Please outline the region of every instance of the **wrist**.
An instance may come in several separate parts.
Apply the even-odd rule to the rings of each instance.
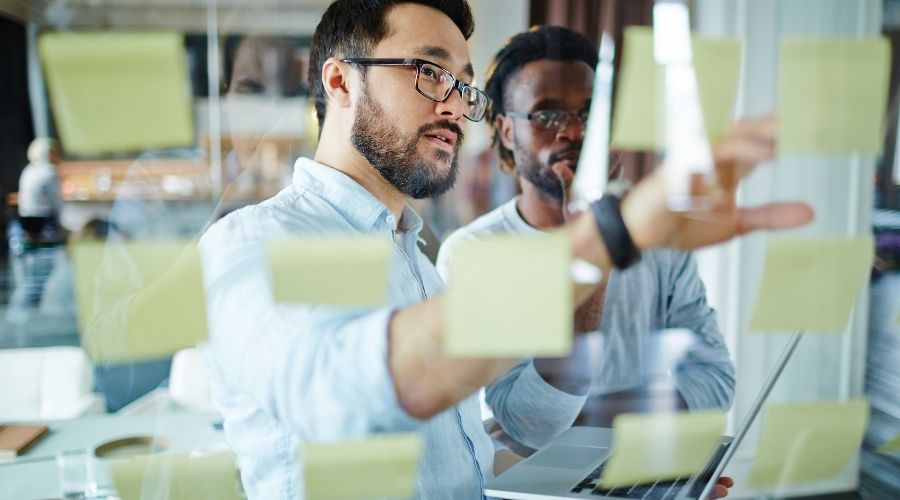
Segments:
[[[618,197],[608,194],[591,204],[591,210],[594,216],[597,231],[603,241],[612,264],[616,268],[625,269],[640,261],[641,251],[634,241],[621,211],[621,203]]]

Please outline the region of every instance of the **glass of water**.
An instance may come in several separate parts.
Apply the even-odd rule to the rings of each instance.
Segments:
[[[91,448],[68,450],[57,453],[56,460],[59,478],[60,495],[63,500],[81,500],[87,498],[94,497],[97,493],[96,459]]]

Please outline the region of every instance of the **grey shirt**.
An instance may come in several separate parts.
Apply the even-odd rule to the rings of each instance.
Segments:
[[[663,329],[683,328],[692,331],[698,340],[679,361],[673,373],[677,389],[690,409],[723,408],[730,406],[734,392],[734,367],[717,325],[716,314],[707,304],[705,288],[697,272],[696,262],[690,254],[667,249],[645,251],[640,263],[624,271],[614,271],[609,276],[600,328],[603,344],[591,364],[591,394],[601,394],[629,389],[640,385],[647,370],[645,352],[647,336]],[[486,401],[492,407],[496,418],[508,434],[521,443],[538,448],[569,427],[579,414],[569,406],[555,406],[553,398],[541,400],[525,400],[514,393],[522,374],[534,370],[532,362],[523,361],[486,389]],[[536,234],[542,233],[528,224],[517,211],[515,198],[450,235],[441,247],[437,262],[438,271],[447,281],[454,247],[461,242],[501,233]],[[567,394],[548,385],[544,392]]]

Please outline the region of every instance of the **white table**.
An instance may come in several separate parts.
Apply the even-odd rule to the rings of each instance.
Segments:
[[[113,414],[58,421],[40,422],[50,427],[50,431],[26,453],[13,461],[0,463],[0,500],[29,500],[59,498],[58,478],[55,454],[60,451],[89,447],[93,448],[115,439],[133,436],[154,436],[167,439],[170,444],[168,452],[212,451],[226,449],[224,434],[213,426],[222,419],[215,413],[174,412],[144,415],[117,416]],[[101,490],[112,486],[107,469],[100,459],[98,466],[98,479]]]

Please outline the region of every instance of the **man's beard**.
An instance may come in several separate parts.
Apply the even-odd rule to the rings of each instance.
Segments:
[[[412,136],[405,136],[386,118],[383,108],[364,92],[355,117],[351,139],[353,145],[375,168],[383,178],[401,192],[415,199],[428,198],[442,194],[452,188],[456,180],[458,167],[458,151],[464,136],[459,126],[448,120],[441,120],[421,127]],[[437,161],[431,162],[422,157],[418,150],[419,141],[425,133],[441,129],[447,129],[458,135],[453,154],[437,148],[435,155]],[[450,164],[446,170],[442,169],[441,164],[449,160]]]
[[[549,155],[546,165],[537,157],[529,154],[517,144],[520,153],[516,162],[516,167],[520,175],[537,188],[538,192],[545,197],[559,202],[563,202],[563,187],[559,178],[552,170],[552,166],[557,160],[558,155],[580,149],[580,144],[576,147],[571,147],[559,152]]]

